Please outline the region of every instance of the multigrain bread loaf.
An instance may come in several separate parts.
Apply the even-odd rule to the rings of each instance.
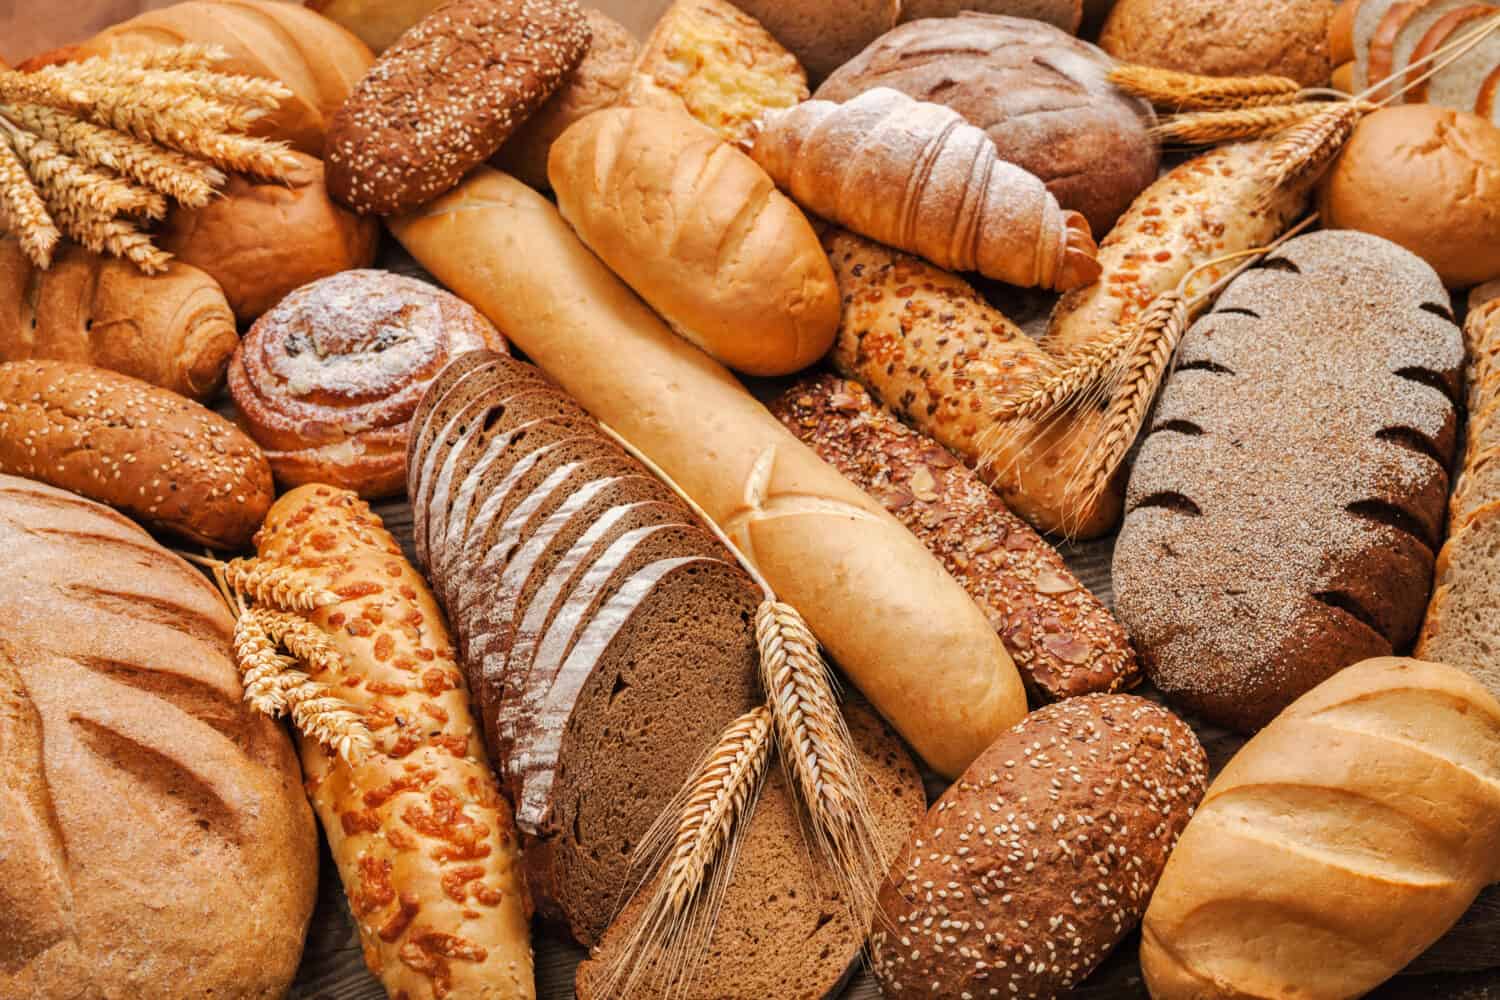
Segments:
[[[30,361],[0,364],[0,473],[24,476],[72,491],[115,507],[143,523],[197,543],[234,550],[249,541],[273,499],[272,473],[261,450],[228,420],[190,400],[135,379],[97,368],[63,362]]]
[[[827,870],[806,847],[805,828],[780,766],[773,764],[739,847],[734,872],[705,953],[679,1000],[763,1000],[767,998],[836,997],[858,962],[867,930],[852,926],[847,902],[832,884]],[[900,742],[857,695],[850,696],[843,707],[865,779],[875,841],[885,857],[893,857],[924,813],[925,803],[919,776]],[[575,976],[577,1000],[648,1000],[661,994],[646,987],[627,994],[604,991],[602,967],[619,956],[653,887],[625,908]]]
[[[218,197],[200,209],[174,208],[156,236],[159,246],[186,264],[199,268],[217,282],[240,324],[250,324],[293,290],[322,277],[373,264],[379,240],[379,223],[374,219],[363,219],[335,204],[328,195],[321,160],[295,153],[297,168],[281,180],[263,183],[239,174],[232,175]]]
[[[331,120],[374,60],[366,44],[335,23],[293,3],[255,0],[190,0],[149,12],[113,26],[83,44],[37,60],[43,62],[103,55],[137,53],[159,47],[194,43],[217,46],[229,56],[214,67],[220,71],[279,80],[292,91],[292,96],[254,124],[253,133],[289,142],[297,151],[321,157]]]
[[[1382,108],[1363,118],[1318,187],[1318,207],[1325,226],[1369,232],[1398,243],[1427,261],[1449,287],[1467,287],[1500,277],[1500,163],[1500,128],[1473,114],[1428,104]]]
[[[1469,363],[1467,371],[1469,422],[1460,478],[1450,503],[1448,537],[1437,557],[1435,588],[1416,647],[1417,657],[1465,668],[1500,698],[1500,648],[1496,645],[1495,623],[1500,621],[1500,532],[1500,384],[1495,363],[1500,359],[1500,298],[1472,305],[1465,326]]]
[[[402,493],[405,483],[405,456],[411,416],[427,385],[451,358],[474,351],[505,349],[505,341],[489,322],[457,297],[416,279],[373,269],[337,273],[296,290],[256,322],[233,357],[228,382],[242,424],[264,449],[277,480],[285,486],[318,483],[351,489],[370,499]]]
[[[1050,997],[1084,979],[1140,920],[1171,851],[1207,786],[1207,759],[1191,728],[1159,705],[1130,695],[1098,695],[1050,705],[1032,714],[988,749],[937,802],[894,865],[880,892],[880,913],[870,940],[873,964],[886,1000],[944,997]]]
[[[1041,530],[1089,538],[1109,531],[1119,518],[1123,476],[1093,504],[1081,509],[1071,501],[1068,486],[1073,470],[1087,455],[1100,422],[1097,414],[1081,413],[1043,425],[1032,423],[1006,427],[992,416],[987,401],[1013,393],[1050,360],[1040,348],[960,277],[845,231],[830,230],[823,237],[844,299],[844,312],[831,360],[837,371],[866,385],[885,406],[957,454],[999,492],[1011,509]]]
[[[233,620],[208,581],[121,516],[97,504],[48,486],[0,474],[0,546],[6,554],[0,613],[6,624],[0,643],[0,748],[0,906],[6,914],[0,940],[0,994],[9,997],[281,997],[293,980],[317,891],[317,840],[292,748],[279,726],[242,705],[240,681],[229,649]]]
[[[1099,49],[1039,20],[965,12],[956,19],[934,18],[905,24],[880,38],[823,82],[815,97],[840,103],[874,87],[892,87],[915,99],[944,104],[987,133],[1001,158],[1042,179],[1063,208],[1082,212],[1095,234],[1105,234],[1138,194],[1157,177],[1160,156],[1150,130],[1156,119],[1148,103],[1117,91],[1107,80],[1115,62]]]
[[[164,274],[149,276],[124,260],[97,255],[66,242],[57,249],[49,270],[37,270],[14,237],[0,238],[0,299],[11,305],[0,313],[0,362],[45,359],[92,365],[116,371],[199,401],[207,401],[220,389],[230,357],[238,343],[234,316],[220,288],[208,274],[183,263],[171,263]]]
[[[597,111],[613,106],[624,98],[641,46],[627,28],[594,8],[585,8],[583,12],[591,37],[590,47],[579,65],[565,77],[552,96],[507,139],[490,161],[493,165],[538,189],[548,188],[547,161],[552,144],[573,123]]]
[[[837,284],[810,222],[751,159],[681,112],[620,108],[601,111],[572,126],[553,147],[548,170],[561,212],[586,244],[649,303],[676,332],[730,368],[755,376],[786,375],[809,366],[827,353],[839,325],[840,305]]]
[[[823,459],[876,499],[926,544],[978,603],[1004,641],[1034,699],[1047,701],[1131,687],[1139,677],[1135,656],[1121,627],[1064,564],[1062,557],[1023,520],[1010,512],[997,494],[941,444],[910,429],[878,405],[860,384],[827,374],[798,381],[770,405],[773,413]]]
[[[376,748],[357,768],[330,754],[314,739],[299,735],[305,786],[323,825],[359,930],[366,963],[393,996],[432,1000],[458,995],[483,1000],[527,1000],[535,995],[529,924],[531,906],[510,806],[501,796],[472,715],[470,699],[440,612],[426,584],[381,522],[355,494],[325,486],[304,486],[284,496],[273,506],[255,540],[260,561],[292,570],[306,583],[343,599],[307,617],[341,655],[342,672],[311,668],[312,679],[329,685],[364,718]]]
[[[577,239],[551,203],[521,183],[496,172],[478,170],[457,191],[416,214],[390,221],[393,232],[425,267],[512,335],[516,344],[596,416],[627,438],[690,494],[756,565],[779,597],[800,611],[831,657],[918,753],[940,772],[956,774],[1025,710],[1023,686],[1002,644],[974,602],[904,527],[793,437],[720,365],[673,333]]]
[[[1118,0],[1101,31],[1099,43],[1107,52],[1124,61],[1215,76],[1271,74],[1293,78],[1307,86],[1326,86],[1333,66],[1329,55],[1328,34],[1336,0],[1263,0],[1228,4],[1215,0]]]
[[[416,208],[453,187],[471,168],[484,162],[537,110],[580,63],[590,44],[590,31],[577,0],[451,0],[426,17],[385,50],[340,109],[330,129],[326,159],[328,188],[336,200],[362,214],[387,215]]]
[[[1391,243],[1365,234],[1325,231],[1293,240],[1225,288],[1214,308],[1187,332],[1130,478],[1126,516],[1113,558],[1116,607],[1154,683],[1175,703],[1231,728],[1253,732],[1306,691],[1348,664],[1404,648],[1415,637],[1429,593],[1455,447],[1463,344],[1438,278],[1422,261]]]
[[[1363,996],[1406,965],[1457,921],[1482,888],[1500,875],[1500,705],[1476,681],[1454,668],[1412,660],[1376,659],[1343,670],[1301,698],[1241,750],[1214,781],[1166,866],[1144,919],[1141,964],[1151,995],[1159,1000],[1210,1000],[1291,996],[1329,1000]]]
[[[627,105],[688,112],[730,142],[739,143],[750,136],[755,120],[768,109],[791,107],[809,97],[806,75],[799,62],[758,23],[727,0],[678,0],[660,17],[635,68],[624,101]]]
[[[841,104],[816,100],[764,115],[746,150],[804,208],[861,234],[923,257],[946,269],[972,271],[1018,286],[1066,290],[1089,284],[1099,274],[1095,245],[1086,218],[1062,207],[1036,176],[1000,158],[988,135],[945,106],[916,100],[899,91],[879,86]]]

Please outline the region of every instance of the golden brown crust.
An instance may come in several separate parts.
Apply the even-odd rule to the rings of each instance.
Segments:
[[[39,480],[114,506],[142,522],[199,543],[233,549],[247,543],[272,501],[271,471],[261,450],[227,420],[187,399],[135,379],[97,368],[61,362],[30,361],[0,364],[0,471]]]
[[[232,175],[218,197],[201,209],[174,208],[158,234],[158,245],[184,263],[199,268],[217,281],[240,323],[250,324],[293,290],[319,278],[346,270],[367,267],[374,262],[380,233],[377,221],[356,216],[332,202],[325,187],[323,163],[312,157],[294,153],[299,167],[284,180],[262,183],[238,174]]]
[[[353,489],[366,498],[395,495],[405,487],[405,451],[411,416],[425,388],[451,358],[476,350],[505,350],[504,338],[480,315],[453,295],[418,280],[382,271],[360,270],[331,275],[295,291],[255,323],[231,362],[228,383],[243,425],[264,448],[277,479],[287,487],[317,482]]]
[[[330,756],[315,740],[299,737],[307,788],[328,838],[364,945],[365,959],[392,995],[424,1000],[461,997],[485,1000],[525,1000],[535,995],[529,932],[530,902],[520,864],[518,833],[485,758],[466,689],[441,613],[426,584],[369,507],[351,493],[324,486],[305,486],[284,496],[271,511],[255,541],[260,558],[289,567],[344,599],[308,617],[333,643],[345,662],[343,673],[313,672],[361,713],[378,747],[358,768]]]
[[[1335,0],[1257,0],[1253,2],[1224,3],[1220,0],[1119,0],[1104,25],[1099,44],[1114,57],[1130,62],[1216,76],[1271,74],[1293,78],[1307,86],[1326,86],[1333,65],[1329,53],[1329,30]]]
[[[0,362],[42,359],[95,365],[125,374],[201,402],[209,401],[223,385],[225,370],[239,340],[230,308],[211,276],[185,263],[172,262],[165,273],[149,277],[127,262],[97,255],[67,242],[58,248],[50,270],[37,270],[14,238],[0,239],[0,299],[15,305],[0,312]]]

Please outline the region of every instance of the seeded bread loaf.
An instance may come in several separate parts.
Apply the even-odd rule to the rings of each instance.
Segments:
[[[1464,672],[1437,664],[1390,658],[1366,661],[1345,669],[1302,697],[1242,749],[1214,781],[1174,850],[1145,916],[1140,957],[1146,983],[1155,1000],[1240,1000],[1249,996],[1335,1000],[1365,996],[1437,940],[1500,873],[1500,704]]]
[[[1139,921],[1169,855],[1207,787],[1207,756],[1190,728],[1160,705],[1129,695],[1098,695],[1061,702],[1038,710],[992,745],[941,798],[912,836],[883,885],[870,951],[885,1000],[939,997],[1051,997],[1085,978]]]
[[[1042,179],[1063,208],[1082,212],[1095,235],[1105,235],[1136,196],[1156,178],[1160,159],[1157,143],[1150,133],[1156,119],[1148,103],[1119,92],[1107,80],[1115,62],[1102,51],[1043,21],[967,12],[956,18],[932,18],[905,24],[881,37],[829,77],[817,90],[816,98],[840,103],[874,87],[892,87],[915,99],[944,104],[987,133],[1000,157],[1025,169]]]
[[[148,525],[200,544],[235,549],[249,542],[274,497],[271,470],[262,451],[228,420],[190,400],[140,381],[102,369],[62,362],[33,361],[0,364],[0,473],[20,475],[74,491],[117,508]]]
[[[302,790],[295,752],[278,725],[246,707],[231,650],[232,617],[208,580],[122,516],[96,503],[46,485],[0,474],[0,543],[5,567],[0,586],[0,768],[0,913],[0,995],[8,998],[145,997],[180,1000],[283,997],[297,971],[318,882],[317,833]]]
[[[1139,678],[1137,663],[1123,630],[1101,603],[1069,572],[1060,554],[1021,519],[1009,511],[998,495],[942,445],[912,430],[877,405],[862,385],[830,375],[819,375],[799,381],[770,405],[773,413],[824,460],[880,502],[928,546],[976,600],[1002,638],[1034,698],[1046,701],[1131,687]]]
[[[1135,643],[1148,675],[1170,700],[1213,721],[1246,732],[1262,727],[1296,698],[1348,664],[1401,649],[1414,639],[1428,597],[1455,447],[1463,345],[1440,281],[1427,265],[1392,243],[1363,234],[1328,230],[1296,239],[1235,280],[1186,335],[1131,475],[1125,521],[1114,554],[1116,609]]]

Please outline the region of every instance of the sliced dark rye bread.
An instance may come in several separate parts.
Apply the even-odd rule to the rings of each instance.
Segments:
[[[677,1000],[809,1000],[836,995],[860,957],[866,929],[853,927],[846,905],[822,868],[814,864],[780,766],[772,762],[756,811],[747,829],[708,949],[697,961],[691,984]],[[593,859],[577,857],[599,847],[624,856],[634,845],[632,838],[613,835],[608,827],[635,828],[667,785],[666,775],[678,776],[688,755],[665,746],[656,751],[661,781],[650,771],[620,767],[618,759],[650,755],[653,749],[630,738],[681,725],[682,711],[670,717],[656,711],[650,728],[632,726],[633,713],[647,710],[646,693],[627,688],[608,709],[608,721],[585,725],[592,713],[580,713],[565,735],[562,774],[554,792],[559,830],[578,825],[583,837],[560,833],[542,842],[547,852],[528,851],[527,864],[535,884],[547,884],[550,869],[590,866]],[[862,762],[876,837],[886,858],[892,858],[927,810],[919,776],[899,740],[852,691],[843,707]],[[625,996],[601,988],[601,964],[617,955],[641,911],[644,894],[632,902],[610,928],[590,960],[579,966],[575,984],[578,1000],[646,1000],[661,994],[644,988]],[[601,782],[625,782],[643,794],[640,806],[625,800],[599,802],[592,791]],[[601,904],[606,902],[621,865],[601,855],[596,886]],[[594,728],[611,730],[610,742],[591,752],[583,744]],[[584,700],[599,705],[599,692],[589,691]],[[603,687],[608,675],[592,680]]]
[[[1299,695],[1346,665],[1407,646],[1420,624],[1443,526],[1449,468],[1454,457],[1463,344],[1448,308],[1446,291],[1429,265],[1394,244],[1367,234],[1327,230],[1298,238],[1234,281],[1185,337],[1129,480],[1126,515],[1113,558],[1116,607],[1151,678],[1170,700],[1217,723],[1248,732],[1262,726]]]
[[[415,479],[417,470],[425,450],[425,441],[432,411],[462,377],[473,369],[489,362],[496,352],[479,351],[462,355],[449,362],[427,386],[413,411],[410,422],[411,431],[408,437],[407,458],[407,480],[410,484]]]

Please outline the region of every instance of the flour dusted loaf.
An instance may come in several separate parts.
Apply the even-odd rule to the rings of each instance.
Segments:
[[[289,570],[308,585],[335,594],[340,601],[306,616],[340,655],[340,671],[308,664],[311,674],[362,716],[375,748],[357,767],[329,754],[316,739],[298,736],[307,792],[319,815],[358,927],[366,963],[393,997],[426,1000],[471,996],[477,1000],[529,1000],[535,993],[530,937],[531,904],[512,815],[490,770],[448,632],[430,590],[377,516],[353,492],[312,484],[287,493],[273,506],[255,540],[261,562]]]
[[[1474,680],[1451,666],[1387,658],[1365,661],[1340,672],[1299,699],[1239,752],[1214,781],[1170,858],[1145,916],[1140,959],[1146,982],[1155,1000],[1223,1000],[1289,996],[1333,1000],[1363,996],[1406,965],[1457,921],[1483,888],[1500,874],[1500,704]]]
[[[0,473],[23,476],[64,488],[115,507],[143,523],[199,544],[235,549],[249,541],[273,499],[271,470],[261,449],[227,419],[190,400],[132,378],[95,367],[64,362],[28,361],[0,364]]]
[[[1427,265],[1392,243],[1364,234],[1327,231],[1296,238],[1229,285],[1211,311],[1188,331],[1129,480],[1125,520],[1113,558],[1116,606],[1154,683],[1176,704],[1238,730],[1255,730],[1320,681],[1351,663],[1404,648],[1415,637],[1428,596],[1454,456],[1463,344],[1440,281]]]
[[[1172,849],[1207,786],[1207,758],[1191,729],[1162,706],[1130,695],[1098,695],[1061,702],[1036,711],[996,742],[941,797],[908,842],[883,885],[870,946],[874,967],[886,1000],[938,997],[1050,997],[1084,979],[1140,920]]]
[[[1060,554],[1019,517],[1009,511],[1001,497],[942,445],[905,425],[877,404],[863,385],[831,375],[816,375],[797,382],[771,404],[772,412],[819,456],[880,502],[928,546],[984,609],[1034,696],[1046,701],[1130,687],[1140,678],[1135,656],[1124,631],[1095,596],[1067,568]]]
[[[1156,179],[1160,159],[1157,143],[1149,133],[1156,119],[1148,103],[1117,91],[1107,80],[1115,62],[1099,49],[1042,20],[965,12],[957,18],[930,18],[905,24],[881,37],[829,77],[817,90],[816,98],[840,103],[874,87],[892,87],[915,99],[944,104],[987,133],[1001,158],[1042,179],[1063,208],[1082,212],[1096,235],[1104,235],[1141,191]]]
[[[6,554],[0,613],[6,624],[0,643],[0,734],[0,908],[5,915],[0,941],[0,995],[11,998],[150,997],[166,1000],[284,996],[297,969],[317,887],[317,840],[291,744],[277,724],[245,707],[230,647],[233,618],[207,579],[110,509],[52,487],[0,474],[0,545]]]

